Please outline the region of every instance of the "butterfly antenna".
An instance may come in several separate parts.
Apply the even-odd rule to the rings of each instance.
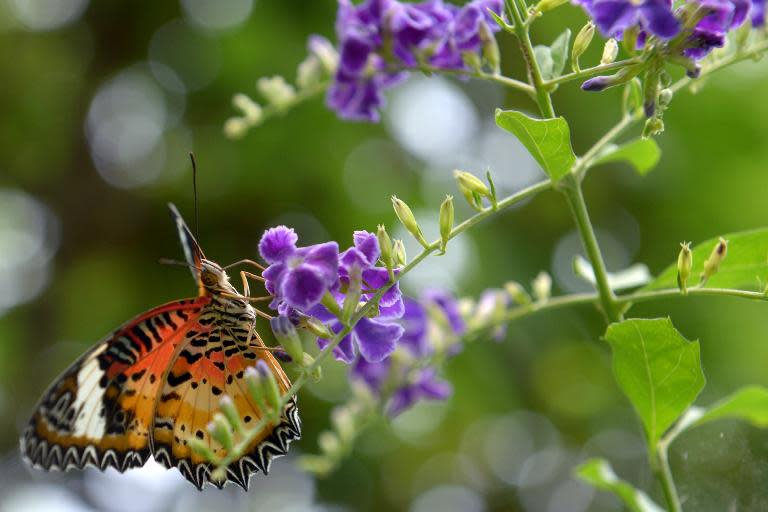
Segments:
[[[161,258],[157,261],[161,264],[166,265],[171,265],[182,266],[195,269],[195,267],[186,262],[171,259],[167,258]]]
[[[196,177],[197,173],[196,166],[196,162],[193,151],[189,153],[191,161],[193,177],[193,190],[194,202],[195,224],[195,237],[199,240],[199,216],[198,207]]]

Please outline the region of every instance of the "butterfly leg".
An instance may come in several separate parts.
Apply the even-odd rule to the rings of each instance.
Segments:
[[[254,261],[249,259],[243,259],[230,264],[222,268],[227,269],[239,265],[243,264],[247,264],[255,267],[261,271],[265,271],[265,267]],[[264,279],[259,277],[258,279],[262,280]]]

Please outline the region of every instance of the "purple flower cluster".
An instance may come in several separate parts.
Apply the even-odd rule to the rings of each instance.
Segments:
[[[352,369],[352,378],[366,385],[374,394],[391,396],[387,405],[387,413],[391,416],[396,416],[421,400],[444,400],[452,394],[450,384],[438,378],[436,369],[424,363],[435,352],[436,336],[442,340],[463,334],[467,328],[460,314],[457,302],[451,295],[441,291],[427,291],[419,302],[408,298],[404,300],[405,311],[398,323],[402,326],[403,332],[397,345],[404,355],[395,361],[391,358],[378,362],[371,362],[363,358],[358,359]],[[443,347],[450,356],[456,352],[451,347]]]
[[[385,286],[389,280],[388,269],[376,266],[380,253],[378,241],[374,234],[363,231],[354,232],[354,246],[339,254],[338,244],[331,242],[305,247],[297,247],[298,238],[294,231],[284,226],[279,226],[266,231],[259,244],[259,253],[270,264],[263,273],[266,288],[274,297],[270,307],[286,317],[297,319],[303,315],[315,317],[323,322],[334,332],[340,332],[343,327],[338,318],[320,302],[329,295],[341,307],[345,302],[347,290],[358,288],[361,292],[359,299],[361,303],[372,298],[376,290]],[[399,287],[396,283],[386,291],[379,301],[378,313],[374,316],[366,316],[359,320],[349,334],[345,336],[334,350],[336,358],[350,364],[356,359],[358,353],[367,361],[380,362],[394,351],[396,343],[403,333],[403,328],[392,321],[401,318],[405,309]],[[328,345],[328,340],[319,337],[318,344],[322,348]]]
[[[726,33],[742,24],[749,14],[754,26],[762,26],[765,22],[764,8],[765,0],[691,0],[675,11],[671,0],[574,0],[584,8],[604,35],[608,37],[621,38],[629,30],[638,30],[638,41],[642,43],[647,37],[652,36],[667,41],[678,35],[684,27],[687,17],[694,16],[699,19],[691,29],[687,29],[690,33],[678,50],[685,56],[691,59],[698,60],[705,56],[714,48],[723,46]],[[588,90],[599,90],[598,86]]]
[[[400,82],[406,77],[406,73],[397,70],[403,67],[413,67],[421,63],[440,69],[453,70],[467,70],[464,53],[479,53],[486,42],[499,28],[490,14],[489,9],[501,16],[504,0],[473,0],[462,7],[446,3],[441,0],[428,0],[418,3],[402,3],[396,0],[367,0],[356,6],[349,0],[339,0],[336,27],[339,55],[339,62],[333,83],[328,92],[327,103],[342,119],[378,121],[380,108],[384,105],[383,90]]]

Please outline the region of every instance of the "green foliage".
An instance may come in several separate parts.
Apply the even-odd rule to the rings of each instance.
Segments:
[[[587,460],[576,469],[576,475],[581,479],[601,490],[610,492],[616,495],[631,512],[662,512],[663,509],[656,504],[653,500],[642,491],[635,488],[631,485],[617,476],[608,462],[603,459],[596,458]]]
[[[645,429],[650,447],[654,447],[663,434],[694,401],[704,386],[705,379],[701,369],[699,343],[686,340],[673,326],[668,319],[632,319],[610,325],[604,337],[612,347],[614,373],[622,390],[629,399],[640,417]]]
[[[728,242],[728,255],[721,263],[717,272],[705,282],[706,287],[720,288],[755,289],[765,282],[768,275],[768,228],[722,235]],[[719,241],[719,236],[708,240],[698,245],[692,250],[693,258],[692,275],[697,279],[703,270],[705,261]],[[644,288],[647,290],[676,287],[677,266],[673,263],[668,267],[653,281]]]
[[[572,168],[576,158],[571,145],[569,125],[562,117],[544,120],[531,118],[520,112],[497,109],[496,114],[496,121],[497,125],[515,135],[537,161],[553,182],[556,182],[568,173]]]
[[[568,58],[570,43],[571,33],[570,29],[567,29],[557,37],[551,46],[537,45],[534,49],[534,53],[537,59],[543,79],[547,80],[561,76]]]
[[[768,427],[768,389],[760,386],[753,386],[740,389],[731,395],[707,408],[699,418],[689,426],[697,426],[721,419],[740,419],[748,422],[755,426],[762,428]]]
[[[656,166],[661,156],[661,152],[655,140],[648,138],[639,138],[621,145],[610,144],[606,148],[595,161],[592,165],[597,165],[619,161],[629,162],[640,175],[645,175]]]

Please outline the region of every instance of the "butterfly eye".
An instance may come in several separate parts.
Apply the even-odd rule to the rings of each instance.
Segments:
[[[214,273],[209,270],[204,268],[201,273],[201,277],[202,283],[206,286],[215,286],[218,282],[218,277]]]

